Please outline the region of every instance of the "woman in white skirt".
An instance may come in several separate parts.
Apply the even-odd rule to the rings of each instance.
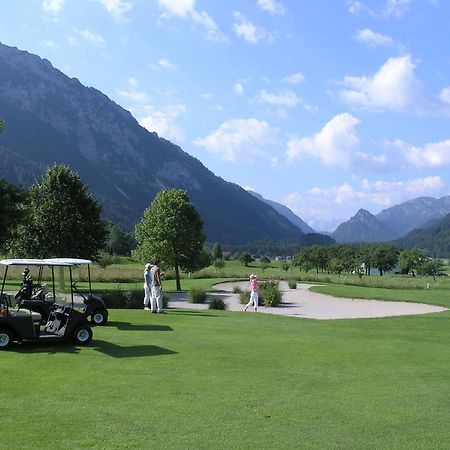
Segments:
[[[255,312],[257,311],[258,303],[258,293],[259,281],[256,275],[251,273],[250,277],[249,286],[251,289],[249,302],[247,303],[243,310],[244,312],[251,306],[253,306]]]

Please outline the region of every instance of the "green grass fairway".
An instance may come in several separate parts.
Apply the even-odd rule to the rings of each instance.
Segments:
[[[447,449],[450,441],[450,313],[379,319],[323,321],[290,318],[265,314],[171,310],[165,315],[150,314],[142,310],[111,310],[109,326],[94,329],[94,340],[88,348],[65,345],[22,344],[0,353],[3,386],[1,390],[0,447],[9,449],[366,449]]]
[[[337,297],[364,299],[371,299],[393,301],[403,301],[408,302],[432,304],[445,307],[450,309],[450,293],[448,289],[439,289],[437,286],[432,289],[396,289],[356,286],[328,284],[330,285],[315,286],[311,288],[311,291],[331,295]]]

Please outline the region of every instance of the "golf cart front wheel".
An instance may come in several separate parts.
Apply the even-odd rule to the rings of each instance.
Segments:
[[[13,338],[12,334],[9,330],[5,329],[0,329],[0,350],[3,350],[9,348],[13,341]]]
[[[93,335],[92,329],[88,326],[87,325],[83,325],[83,326],[78,327],[75,331],[73,335],[73,340],[76,345],[87,345],[91,342]]]
[[[92,324],[97,325],[97,326],[106,324],[108,316],[107,317],[107,312],[103,310],[96,310],[91,316],[91,320]]]

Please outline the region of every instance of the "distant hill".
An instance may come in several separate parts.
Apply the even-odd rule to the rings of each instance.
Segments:
[[[143,213],[160,189],[173,187],[187,190],[192,202],[204,220],[205,232],[210,242],[241,243],[262,239],[280,240],[303,239],[304,233],[272,207],[257,199],[240,187],[216,176],[199,161],[186,153],[179,147],[140,126],[130,113],[96,89],[83,86],[77,79],[68,77],[40,57],[0,44],[0,114],[5,120],[5,130],[0,136],[0,177],[27,186],[39,178],[48,166],[56,162],[67,164],[78,173],[103,206],[105,217],[130,230],[141,218]]]
[[[447,215],[424,228],[422,228],[413,230],[404,237],[395,241],[401,246],[408,248],[417,248],[422,250],[429,256],[440,258],[446,258],[450,257],[450,214]]]
[[[365,209],[360,209],[352,218],[337,227],[337,228],[331,235],[338,243],[363,242],[383,242],[392,240],[398,237],[396,233],[384,223]]]
[[[290,209],[284,205],[271,200],[266,199],[260,194],[250,190],[247,191],[260,200],[266,203],[272,207],[280,214],[286,218],[292,223],[302,230],[302,232],[306,234],[309,233],[315,233],[315,231]]]
[[[420,197],[403,203],[386,209],[377,214],[376,217],[394,231],[399,236],[403,236],[412,230],[426,225],[436,220],[441,218],[450,213],[450,196],[446,196],[438,199],[430,197]]]

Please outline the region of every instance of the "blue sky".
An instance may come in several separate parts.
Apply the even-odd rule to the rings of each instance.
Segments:
[[[177,144],[219,176],[288,206],[316,230],[332,230],[362,207],[375,214],[385,208],[419,196],[439,197],[450,193],[450,40],[447,35],[450,24],[450,2],[444,0],[103,0],[1,0],[0,41],[46,58],[57,68],[86,85],[95,87],[132,113],[142,125]]]

